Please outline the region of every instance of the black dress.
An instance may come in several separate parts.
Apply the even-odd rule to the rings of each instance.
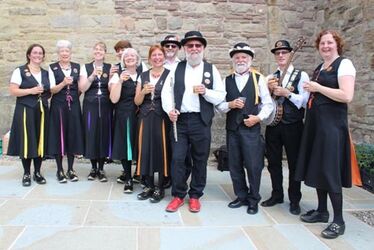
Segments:
[[[352,183],[351,178],[351,169],[350,146],[347,116],[347,104],[343,103],[337,102],[319,93],[314,93],[309,98],[304,131],[295,175],[295,179],[299,181],[305,181],[306,185],[331,192],[341,193],[341,187],[351,187]],[[316,69],[314,79],[322,85],[331,88],[339,88],[337,73],[340,64],[343,58],[339,57],[326,69],[320,71],[322,64]]]
[[[138,151],[137,170],[137,174],[151,176],[157,171],[160,175],[167,176],[169,175],[168,171],[170,162],[170,145],[169,138],[170,124],[168,116],[162,109],[161,100],[161,93],[163,85],[170,70],[165,69],[155,86],[154,99],[151,101],[151,94],[146,95],[143,102],[140,106],[138,126]],[[141,79],[142,89],[145,82],[149,82],[150,76],[150,72],[149,70],[141,74]]]
[[[85,147],[84,157],[90,159],[111,158],[112,154],[112,122],[113,114],[112,103],[110,103],[108,86],[110,69],[111,65],[104,63],[103,68],[103,73],[100,79],[100,85],[99,83],[99,79],[96,77],[84,95],[83,106],[83,115]],[[93,63],[90,63],[85,65],[88,77],[90,76],[94,70]]]
[[[137,119],[136,115],[137,107],[134,102],[135,93],[136,87],[136,81],[134,81],[130,78],[122,83],[121,93],[119,101],[115,104],[114,109],[114,122],[113,145],[113,153],[112,158],[116,160],[128,160],[126,161],[136,160],[136,156],[135,139],[137,138],[136,133]],[[120,76],[122,69],[118,73]]]
[[[80,65],[75,63],[71,63],[71,72],[70,76],[73,77],[73,83],[68,87],[66,86],[57,93],[52,96],[50,108],[50,117],[48,143],[48,155],[59,155],[63,156],[67,154],[78,155],[82,155],[84,152],[84,147],[83,132],[81,108],[79,98],[78,87],[78,83],[80,71]],[[56,85],[62,82],[65,76],[58,62],[50,65],[56,81]]]
[[[10,134],[9,144],[7,154],[13,156],[18,156],[22,159],[30,159],[45,156],[47,147],[48,123],[49,112],[48,109],[48,99],[50,96],[50,91],[49,93],[50,85],[48,75],[48,71],[41,69],[42,79],[42,84],[45,91],[40,95],[28,95],[17,98]],[[39,84],[30,71],[27,65],[19,66],[22,81],[19,87],[20,89],[24,89],[36,87]]]

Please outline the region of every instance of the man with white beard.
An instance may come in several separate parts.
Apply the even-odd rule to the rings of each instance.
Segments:
[[[227,113],[226,121],[228,157],[230,175],[232,180],[234,192],[237,198],[227,205],[231,208],[238,208],[244,205],[248,206],[247,211],[248,214],[256,214],[258,211],[258,203],[261,198],[259,191],[262,170],[264,166],[264,141],[261,132],[260,122],[268,117],[273,110],[271,97],[264,76],[250,67],[254,56],[254,52],[247,43],[238,43],[229,52],[235,72],[225,78],[224,82],[227,94],[226,100],[217,106],[220,112]],[[249,187],[246,182],[245,169],[246,169]]]
[[[199,212],[201,207],[199,199],[202,195],[206,184],[207,170],[207,161],[209,156],[211,139],[211,131],[212,119],[214,115],[214,106],[220,103],[224,100],[226,93],[219,73],[215,66],[207,62],[203,61],[204,51],[207,44],[206,40],[199,31],[189,31],[185,35],[181,42],[186,55],[186,61],[179,62],[174,72],[170,72],[175,82],[173,90],[168,83],[163,87],[162,94],[162,104],[164,111],[168,114],[171,121],[177,123],[177,138],[172,137],[172,162],[171,166],[172,188],[172,194],[173,198],[166,208],[167,212],[176,212],[184,203],[184,199],[187,194],[188,188],[186,174],[186,165],[185,160],[188,149],[190,146],[193,163],[190,187],[188,191],[189,198],[189,210],[192,212]],[[172,95],[174,92],[175,108],[173,106]]]

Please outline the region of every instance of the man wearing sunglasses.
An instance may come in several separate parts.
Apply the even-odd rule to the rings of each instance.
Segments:
[[[172,135],[172,162],[171,166],[172,188],[172,194],[173,198],[166,208],[167,212],[175,212],[184,204],[184,200],[188,189],[189,201],[189,210],[192,212],[199,212],[201,207],[199,199],[202,195],[206,184],[207,172],[207,161],[209,156],[211,139],[211,131],[212,119],[214,115],[214,106],[220,103],[224,100],[226,93],[219,73],[215,66],[203,60],[205,48],[208,45],[206,40],[199,31],[189,31],[185,35],[181,42],[186,55],[186,60],[179,62],[175,70],[171,74],[175,82],[173,89],[166,85],[162,89],[162,104],[164,111],[168,114],[171,121],[177,123],[177,143]],[[185,159],[190,146],[193,163],[191,174],[191,181],[189,191],[188,188],[186,174],[186,166]],[[171,98],[172,91],[174,92],[175,108],[173,109]]]
[[[271,76],[269,76],[268,86],[270,91],[273,95],[284,99],[283,104],[283,113],[281,121],[276,126],[267,126],[265,134],[266,146],[266,154],[268,161],[268,169],[270,173],[272,184],[272,190],[271,197],[260,204],[264,207],[270,207],[283,202],[284,198],[282,183],[283,183],[282,166],[283,146],[284,146],[287,158],[289,171],[288,194],[290,205],[289,209],[290,213],[296,215],[300,214],[300,208],[299,203],[301,199],[300,182],[294,180],[295,171],[298,154],[303,128],[304,108],[309,96],[308,92],[303,89],[304,82],[308,82],[309,78],[307,74],[299,69],[295,69],[291,63],[287,69],[287,64],[290,58],[290,54],[293,49],[287,40],[278,40],[271,51],[274,55],[278,67],[276,72]],[[280,77],[285,70],[287,70],[282,83],[278,82]]]
[[[164,67],[170,70],[174,70],[176,66],[180,61],[178,57],[178,53],[181,48],[181,44],[177,36],[173,35],[167,35],[164,40],[160,43],[163,48],[164,48],[165,52],[165,60]]]

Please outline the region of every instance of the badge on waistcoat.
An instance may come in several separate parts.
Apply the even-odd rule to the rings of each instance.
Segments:
[[[27,68],[25,70],[24,68],[25,75],[28,77],[32,76],[31,75],[31,74]]]
[[[53,70],[57,70],[59,68],[57,66],[53,68]]]
[[[78,72],[77,68],[74,68],[73,71],[74,73],[78,73]]]
[[[289,91],[292,92],[295,90],[293,86],[292,85],[288,87]]]
[[[211,76],[210,72],[204,72],[204,77],[209,78]]]
[[[207,86],[208,85],[212,82],[208,79],[205,79],[204,82]],[[206,71],[206,73],[207,73],[207,72]]]
[[[105,78],[106,78],[108,77],[107,73],[103,73],[103,75],[101,75]]]

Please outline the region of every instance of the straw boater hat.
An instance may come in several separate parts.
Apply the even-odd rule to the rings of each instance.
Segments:
[[[175,44],[180,48],[181,48],[181,44],[179,40],[178,36],[174,35],[167,35],[164,39],[164,40],[160,42],[161,46],[165,46],[165,44],[171,43]]]
[[[181,45],[184,46],[188,41],[193,40],[197,40],[201,42],[204,46],[205,47],[207,46],[207,42],[205,38],[203,36],[199,31],[190,31],[186,33],[184,37],[181,41]]]
[[[234,54],[242,52],[243,53],[245,53],[249,55],[253,58],[255,53],[254,54],[254,50],[246,43],[241,42],[239,43],[235,44],[233,48],[229,50],[230,57],[232,58]]]
[[[284,40],[278,40],[275,44],[274,48],[270,50],[274,55],[275,51],[283,49],[283,50],[287,50],[291,52],[293,49],[290,45],[288,41]]]

